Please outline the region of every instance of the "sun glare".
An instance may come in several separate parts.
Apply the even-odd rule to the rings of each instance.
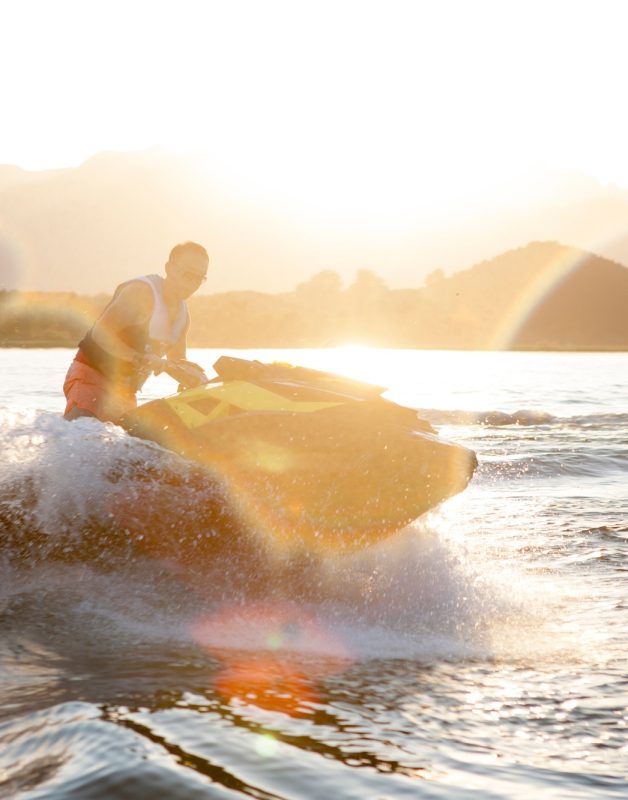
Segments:
[[[217,164],[215,143],[205,150],[194,148],[191,153],[210,182],[217,180],[236,195],[249,197],[251,201],[316,224],[347,229],[363,228],[363,233],[375,230],[402,230],[431,221],[451,221],[452,217],[464,215],[471,204],[477,210],[514,175],[514,169],[493,150],[492,157],[476,148],[474,158],[467,152],[457,156],[442,142],[422,141],[420,146],[399,136],[396,146],[375,160],[372,156],[386,138],[386,126],[362,131],[354,121],[354,129],[348,132],[346,123],[335,141],[326,140],[315,127],[296,132],[293,140],[285,141],[278,139],[273,131],[262,132],[253,145],[241,151],[232,142],[220,149],[221,159]]]
[[[376,357],[377,349],[362,344],[346,344],[329,350],[327,360],[329,365],[327,369],[331,372],[337,372],[365,382],[373,382],[374,378],[373,365]]]
[[[538,126],[538,119],[554,115],[557,87],[542,46],[530,63],[526,31],[546,41],[533,12],[520,15],[516,40],[510,36],[511,12],[500,3],[482,2],[478,8],[459,3],[427,6],[421,3],[365,4],[351,1],[334,7],[333,24],[324,2],[306,11],[301,4],[282,2],[217,4],[182,1],[173,15],[164,5],[139,1],[129,6],[112,0],[98,20],[99,37],[92,36],[94,11],[92,5],[67,0],[59,5],[38,4],[38,27],[32,27],[28,1],[14,7],[11,22],[15,35],[7,39],[4,57],[19,80],[8,83],[4,109],[18,108],[23,129],[5,130],[5,151],[0,157],[27,167],[75,165],[102,149],[138,149],[157,144],[194,154],[211,175],[242,193],[315,222],[402,228],[412,219],[443,219],[485,203],[495,190],[533,161],[564,159],[565,148],[579,154],[583,142],[593,139],[586,130],[587,117],[579,117],[566,142],[558,126]],[[40,59],[25,58],[19,35],[28,35]],[[564,101],[580,102],[581,81],[575,80]],[[467,34],[484,16],[493,27],[481,25],[483,41]],[[149,23],[151,36],[141,35],[141,66],[138,71],[138,37]],[[538,107],[535,114],[523,104],[532,95]],[[571,19],[585,31],[588,19]],[[578,59],[571,68],[582,72],[586,67]],[[563,43],[570,50],[577,50],[577,41]],[[76,97],[81,96],[81,114],[76,114]],[[47,120],[45,137],[41,135],[41,119]],[[25,106],[21,97],[39,98]]]

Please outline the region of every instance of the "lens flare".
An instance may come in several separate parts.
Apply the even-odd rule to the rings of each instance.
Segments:
[[[295,717],[311,713],[308,705],[317,701],[316,682],[325,676],[347,666],[352,660],[347,646],[319,620],[294,604],[279,604],[247,604],[224,608],[214,615],[196,622],[190,628],[192,638],[222,663],[222,668],[215,677],[214,687],[226,700],[255,705],[268,711],[279,711]]]
[[[71,293],[40,293],[36,292],[18,293],[10,292],[2,305],[2,318],[0,326],[0,342],[4,339],[11,345],[75,347],[100,311],[100,306],[89,298],[81,297]]]
[[[531,274],[524,288],[514,296],[511,303],[503,311],[487,344],[488,350],[508,350],[516,341],[518,335],[532,315],[559,284],[591,258],[591,254],[575,248],[560,248],[553,257],[543,261],[542,265]]]
[[[217,692],[228,702],[237,701],[241,703],[253,705],[268,711],[281,712],[294,717],[303,716],[310,713],[305,704],[316,702],[317,696],[315,689],[308,677],[291,666],[276,659],[266,658],[247,659],[227,663],[215,678],[214,685]]]
[[[275,756],[278,751],[278,744],[276,739],[270,734],[263,734],[257,738],[255,746],[256,751],[260,756],[268,758]]]
[[[20,288],[24,280],[24,259],[12,240],[6,238],[0,235],[0,291]]]

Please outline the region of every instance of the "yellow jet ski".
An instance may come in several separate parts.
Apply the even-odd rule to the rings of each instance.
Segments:
[[[335,374],[290,365],[221,357],[214,365],[217,377],[206,383],[145,404],[126,416],[122,423],[130,434],[153,441],[204,466],[224,483],[231,500],[250,526],[262,527],[279,542],[309,547],[353,549],[369,545],[395,532],[466,487],[478,463],[473,451],[439,438],[429,423],[419,419],[416,411],[383,398],[384,387],[363,383]]]

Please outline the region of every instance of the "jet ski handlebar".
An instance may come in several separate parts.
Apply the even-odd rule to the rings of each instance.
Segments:
[[[164,359],[160,372],[165,372],[179,382],[178,391],[182,391],[209,383],[209,379],[200,365],[184,359]]]

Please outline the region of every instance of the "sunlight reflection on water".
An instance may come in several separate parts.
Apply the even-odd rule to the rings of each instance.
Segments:
[[[625,411],[625,399],[618,389],[618,379],[627,373],[628,355],[621,353],[555,353],[444,351],[384,349],[353,345],[326,349],[240,350],[191,349],[188,356],[202,365],[211,377],[213,363],[222,355],[256,359],[267,362],[280,361],[334,372],[388,388],[386,396],[395,401],[415,408],[513,412],[523,408],[541,410],[560,417],[597,412],[621,413]],[[22,405],[50,411],[63,410],[64,402],[61,388],[65,374],[74,354],[71,349],[4,349],[2,355],[4,380],[0,390],[0,407]],[[177,391],[174,382],[165,375],[150,378],[138,398],[141,403]],[[59,386],[57,397],[49,391],[54,384]]]

